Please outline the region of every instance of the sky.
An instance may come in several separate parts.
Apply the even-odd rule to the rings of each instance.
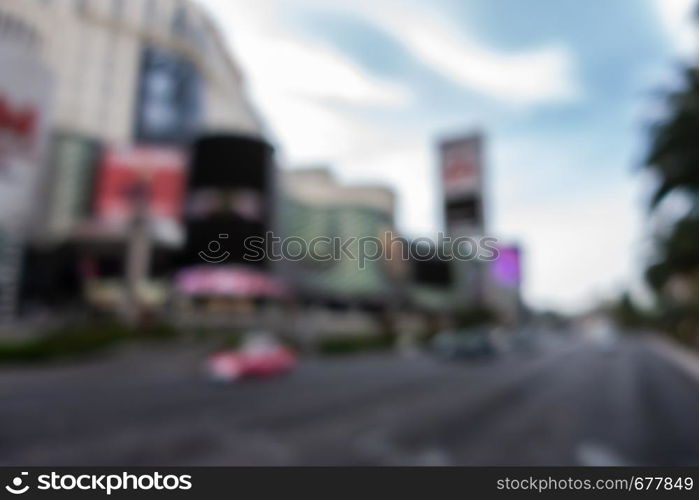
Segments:
[[[644,201],[650,181],[639,174],[650,126],[662,114],[662,91],[677,86],[681,64],[694,59],[697,42],[690,18],[693,0],[467,0],[200,0],[216,17],[245,76],[248,91],[279,152],[283,169],[328,165],[342,182],[376,183],[394,188],[398,196],[397,222],[399,231],[407,236],[433,236],[442,229],[436,144],[441,137],[479,130],[486,135],[486,199],[489,235],[521,245],[524,252],[524,298],[534,308],[579,312],[628,288],[638,289],[646,239]]]

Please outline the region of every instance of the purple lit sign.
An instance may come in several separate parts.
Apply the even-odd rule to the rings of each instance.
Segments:
[[[519,286],[521,278],[521,272],[520,249],[515,246],[503,246],[499,248],[499,258],[491,264],[491,273],[493,278],[499,285],[513,288]]]

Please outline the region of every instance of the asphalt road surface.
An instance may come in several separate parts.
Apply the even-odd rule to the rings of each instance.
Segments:
[[[490,362],[441,362],[429,356],[369,355],[331,359],[302,360],[298,369],[289,376],[222,386],[209,383],[201,372],[202,348],[175,346],[124,351],[106,358],[68,366],[0,369],[0,465],[699,465],[699,383],[644,340],[632,338],[605,350],[582,340],[551,341],[534,353],[507,353]]]

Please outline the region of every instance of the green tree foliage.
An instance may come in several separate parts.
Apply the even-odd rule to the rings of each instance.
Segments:
[[[672,228],[656,239],[656,260],[646,269],[646,278],[650,286],[656,291],[664,325],[668,330],[687,341],[695,344],[699,330],[699,248],[699,67],[685,70],[685,84],[683,89],[670,93],[667,97],[668,114],[666,119],[656,125],[652,130],[651,146],[646,162],[646,168],[657,175],[658,183],[650,202],[651,211],[655,210],[661,201],[672,193],[683,193],[693,201],[694,207],[690,212],[675,222]],[[630,309],[621,307],[619,312],[629,320]]]
[[[669,94],[667,100],[669,111],[668,118],[655,126],[652,131],[652,142],[646,165],[659,176],[660,181],[651,200],[651,207],[655,208],[669,193],[680,190],[688,191],[694,194],[699,193],[699,68],[691,68],[686,71],[686,84],[683,89]]]

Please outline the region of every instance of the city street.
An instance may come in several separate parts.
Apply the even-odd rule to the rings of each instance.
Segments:
[[[699,384],[645,339],[631,338],[603,348],[582,340],[551,340],[534,353],[506,353],[492,361],[442,362],[424,354],[406,356],[379,354],[331,359],[302,359],[298,370],[286,377],[227,385],[212,385],[201,372],[204,347],[167,346],[125,351],[97,360],[62,367],[3,368],[0,378],[1,461],[3,465],[503,465],[699,465]]]

